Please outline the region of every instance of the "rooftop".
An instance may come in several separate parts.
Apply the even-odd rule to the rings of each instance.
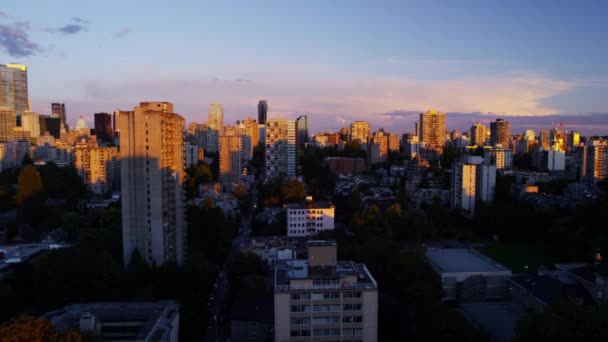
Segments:
[[[291,203],[286,205],[288,209],[329,209],[334,207],[332,203],[327,201],[317,201],[319,202],[298,203]]]
[[[427,257],[435,270],[439,273],[483,272],[510,272],[510,270],[499,264],[491,259],[472,250],[464,249],[447,249],[429,248],[426,253]]]
[[[172,331],[175,317],[180,309],[175,301],[160,301],[156,302],[105,302],[72,304],[61,309],[43,314],[41,318],[49,320],[61,333],[74,329],[80,329],[80,317],[90,314],[94,315],[96,320],[101,323],[101,335],[108,334],[113,336],[104,336],[104,338],[124,341],[133,340],[146,340],[153,336],[153,340],[165,340]],[[122,323],[126,329],[121,329],[120,337],[115,335],[117,330],[111,328]],[[107,324],[109,331],[104,331],[104,324]]]
[[[8,245],[0,245],[0,272],[1,272],[9,268],[13,265],[18,263],[25,262],[47,250],[66,247],[66,245],[43,243],[26,243],[28,244]]]
[[[276,265],[275,270],[275,291],[284,291],[302,289],[309,289],[347,288],[372,289],[377,288],[377,283],[369,271],[364,264],[358,264],[352,261],[337,261],[337,267],[324,269],[325,272],[309,272],[308,260],[287,260]],[[321,284],[305,285],[300,289],[290,285],[290,281],[296,279],[327,279]],[[349,276],[356,276],[356,282],[348,283],[339,280]]]

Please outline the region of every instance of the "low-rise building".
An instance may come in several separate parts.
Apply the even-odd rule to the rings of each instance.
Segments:
[[[354,341],[373,342],[377,341],[378,311],[378,285],[366,266],[352,261],[338,261],[336,241],[309,241],[308,246],[308,255],[306,260],[290,260],[275,266],[274,311],[274,324],[275,342],[324,341]]]
[[[315,202],[309,197],[306,202],[297,204],[286,204],[287,218],[287,237],[302,237],[315,235],[323,231],[334,229],[335,212],[335,208],[331,202]]]
[[[509,284],[512,274],[510,270],[499,264],[487,257],[473,250],[463,249],[445,249],[431,248],[426,251],[427,258],[435,272],[441,277],[442,285],[442,299],[445,301],[456,301],[460,302],[481,301],[496,299],[503,299],[507,297]]]
[[[177,303],[173,301],[159,301],[157,302],[105,302],[72,304],[61,309],[43,314],[41,318],[49,320],[57,330],[63,333],[72,330],[79,330],[83,332],[89,332],[105,340],[118,341],[140,341],[177,342],[179,337],[179,308]]]

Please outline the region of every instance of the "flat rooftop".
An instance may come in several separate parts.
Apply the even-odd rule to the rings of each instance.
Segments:
[[[314,272],[309,272],[308,260],[286,260],[280,263],[275,266],[275,291],[295,289],[290,286],[290,281],[294,279],[332,279],[337,281],[341,278],[348,276],[357,276],[357,282],[353,284],[344,284],[339,282],[309,287],[306,289],[310,290],[328,288],[363,288],[368,289],[377,288],[377,283],[369,271],[364,264],[358,264],[352,261],[338,261],[337,266],[333,269],[329,269],[322,273]]]
[[[63,244],[35,243],[25,243],[27,244],[7,245],[0,245],[0,254],[4,254],[4,258],[0,258],[0,273],[9,268],[13,265],[22,262],[26,262],[44,252],[51,249],[68,247],[67,245]]]
[[[313,202],[295,203],[287,204],[287,208],[290,209],[329,209],[334,207],[332,203],[327,201],[317,201]]]
[[[48,320],[61,332],[80,328],[80,317],[86,314],[92,314],[101,325],[101,335],[105,333],[112,335],[113,331],[106,332],[103,325],[107,324],[109,328],[118,324],[128,328],[120,336],[119,340],[127,341],[131,340],[142,341],[153,335],[153,340],[161,340],[171,332],[173,321],[179,310],[177,303],[173,301],[160,301],[156,302],[105,302],[72,304],[61,309],[43,314],[41,318]]]
[[[510,272],[510,270],[481,254],[471,250],[465,249],[451,249],[429,248],[426,253],[428,259],[431,263],[434,269],[439,273],[454,273],[477,272]]]

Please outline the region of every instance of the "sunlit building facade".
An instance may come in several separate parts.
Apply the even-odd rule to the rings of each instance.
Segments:
[[[446,136],[445,132],[446,124],[446,114],[435,110],[430,110],[425,113],[420,113],[420,141],[424,144],[425,148],[442,153],[445,144]]]
[[[265,169],[266,173],[266,178],[275,178],[281,176],[291,178],[296,176],[296,121],[279,118],[268,119],[266,126],[266,144],[265,157],[266,165]]]
[[[20,64],[8,64],[4,65],[0,64],[0,109],[5,110],[13,111],[15,116],[19,116],[25,111],[29,110],[28,85],[27,72],[27,66]]]

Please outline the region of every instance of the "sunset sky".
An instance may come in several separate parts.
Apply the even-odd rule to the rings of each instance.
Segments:
[[[312,131],[334,130],[357,119],[371,121],[373,130],[381,126],[396,133],[412,131],[416,113],[432,108],[448,113],[447,127],[464,130],[477,120],[487,123],[501,117],[513,122],[513,130],[552,128],[552,122],[563,121],[566,128],[589,134],[608,134],[608,1],[339,1],[80,1],[3,1],[0,10],[0,65],[13,62],[27,64],[30,94],[35,112],[50,113],[50,102],[65,102],[70,124],[82,115],[90,121],[94,112],[130,109],[141,101],[171,101],[188,122],[206,121],[209,102],[223,102],[226,124],[256,114],[258,99],[268,99],[271,116],[292,118],[308,113]]]

